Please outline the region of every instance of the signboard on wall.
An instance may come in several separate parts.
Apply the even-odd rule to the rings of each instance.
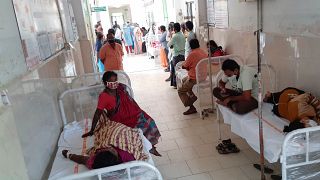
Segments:
[[[215,23],[215,18],[214,11],[215,13],[214,8],[214,0],[207,0],[207,18],[208,22],[206,23],[213,24]]]
[[[91,8],[91,12],[98,12],[107,11],[107,10],[106,6],[103,6],[99,7],[93,7]]]
[[[214,2],[215,26],[217,28],[227,28],[229,27],[228,6],[228,1],[226,0],[215,0]]]
[[[30,69],[37,65],[40,61],[48,58],[63,48],[64,45],[63,34],[59,14],[58,7],[55,0],[13,0],[16,16],[21,37],[24,54],[26,61],[27,67]]]
[[[228,28],[229,24],[228,9],[228,1],[226,0],[207,0],[207,15],[208,23],[210,24],[214,24],[216,28]]]

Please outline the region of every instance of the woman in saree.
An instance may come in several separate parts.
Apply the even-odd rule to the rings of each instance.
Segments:
[[[285,126],[284,132],[289,132],[298,129],[307,127],[316,126],[320,123],[320,99],[314,96],[310,93],[305,92],[296,88],[288,87],[280,92],[272,93],[268,92],[265,96],[264,101],[265,102],[273,104],[273,113],[280,117],[287,119],[290,123],[289,126]]]
[[[98,123],[101,116],[106,109],[107,113],[107,117],[112,121],[118,122],[132,128],[137,128],[141,129],[145,137],[150,141],[152,145],[151,153],[157,156],[161,156],[157,151],[155,146],[158,142],[161,135],[154,120],[146,113],[145,113],[128,93],[125,89],[125,85],[117,83],[117,75],[114,71],[105,72],[102,79],[106,87],[103,92],[99,95],[98,104],[96,111],[93,118],[91,129],[88,133],[84,134],[82,137],[92,136]]]
[[[140,29],[138,24],[136,24],[136,26],[134,30],[134,34],[135,46],[134,51],[136,55],[139,54],[143,53],[142,52],[142,33]]]

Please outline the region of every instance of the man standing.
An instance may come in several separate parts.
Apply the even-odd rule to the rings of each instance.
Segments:
[[[186,28],[187,33],[188,31],[187,41],[185,45],[185,58],[187,58],[191,51],[190,45],[189,43],[192,39],[196,39],[196,36],[194,32],[193,33],[193,28],[194,26],[192,22],[191,21],[187,21],[185,24]]]
[[[245,114],[257,108],[258,106],[257,97],[258,99],[258,85],[257,70],[251,67],[245,66],[240,67],[238,63],[233,60],[229,59],[224,61],[222,65],[222,69],[225,75],[222,78],[219,83],[219,87],[215,88],[213,91],[214,96],[218,99],[217,103],[229,107],[233,111],[238,114]],[[233,89],[226,89],[225,86],[228,81]]]
[[[114,39],[116,43],[120,44],[122,47],[122,43],[121,39],[119,39],[116,37],[115,36],[115,30],[113,29],[109,29],[108,32],[108,34],[113,34],[113,36],[116,38]],[[104,43],[104,44],[108,42],[107,39]]]
[[[184,79],[183,78],[182,86],[178,88],[178,94],[181,100],[185,107],[189,107],[189,109],[185,112],[182,114],[187,115],[197,113],[196,109],[193,104],[197,99],[195,95],[192,91],[193,86],[196,84],[196,67],[199,61],[203,59],[207,58],[207,53],[201,49],[200,48],[199,42],[197,39],[193,39],[188,43],[190,43],[191,51],[188,57],[182,66],[182,68],[187,70],[188,71],[188,75],[189,76]],[[204,66],[203,70],[201,70],[201,72],[203,71],[206,75],[206,66]]]
[[[171,62],[170,63],[171,66],[170,70],[171,86],[177,87],[176,81],[175,68],[176,64],[181,61],[184,61],[185,59],[185,38],[181,31],[181,28],[179,23],[175,23],[174,26],[174,30],[175,34],[169,42],[168,45],[172,50],[173,48],[173,58]]]
[[[123,70],[122,58],[124,54],[121,45],[115,42],[115,40],[114,35],[110,33],[110,34],[107,35],[107,43],[101,47],[99,55],[100,55],[100,58],[104,65],[105,71]]]

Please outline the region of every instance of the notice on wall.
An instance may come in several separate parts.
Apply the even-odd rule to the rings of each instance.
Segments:
[[[214,8],[214,0],[207,0],[207,18],[208,22],[206,23],[213,24],[215,23],[215,16],[214,11],[215,13]]]
[[[31,69],[36,65],[42,60],[45,60],[63,48],[64,45],[63,34],[59,14],[58,7],[55,0],[13,0],[17,20],[22,42],[22,45],[26,62],[28,68]]]
[[[217,28],[228,28],[229,23],[228,12],[228,1],[226,0],[207,0],[207,15],[208,23],[211,24],[215,24],[213,25]]]
[[[214,5],[215,27],[218,28],[227,28],[229,27],[228,6],[228,1],[226,0],[215,0]]]

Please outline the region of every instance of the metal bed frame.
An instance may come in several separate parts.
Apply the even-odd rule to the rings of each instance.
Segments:
[[[132,168],[141,167],[146,168],[154,173],[158,180],[162,180],[163,179],[159,170],[152,165],[148,163],[141,161],[133,161],[131,162],[125,163],[114,166],[98,169],[89,171],[60,178],[58,179],[67,180],[80,179],[89,178],[93,178],[95,177],[99,179],[99,180],[103,179],[103,174],[121,170],[126,170],[127,178],[127,179],[131,180],[132,178],[130,173]],[[99,84],[101,85],[95,85],[87,87],[81,87],[77,89],[71,89],[66,91],[61,94],[58,101],[59,101],[59,105],[60,111],[64,126],[68,124],[68,120],[66,114],[64,101],[63,101],[67,96],[68,95],[75,95],[73,94],[79,95],[79,98],[86,98],[80,93],[94,91],[99,91],[104,88],[104,85]],[[81,115],[82,115],[81,119],[84,119],[85,113],[82,106],[82,102],[80,99],[80,107]],[[128,92],[130,96],[134,96],[133,95],[131,87],[127,86]],[[72,97],[73,97],[72,101],[76,101],[75,97],[71,96]],[[76,117],[75,120],[77,121]],[[91,96],[90,99],[92,98]],[[74,114],[76,113],[75,111]]]

